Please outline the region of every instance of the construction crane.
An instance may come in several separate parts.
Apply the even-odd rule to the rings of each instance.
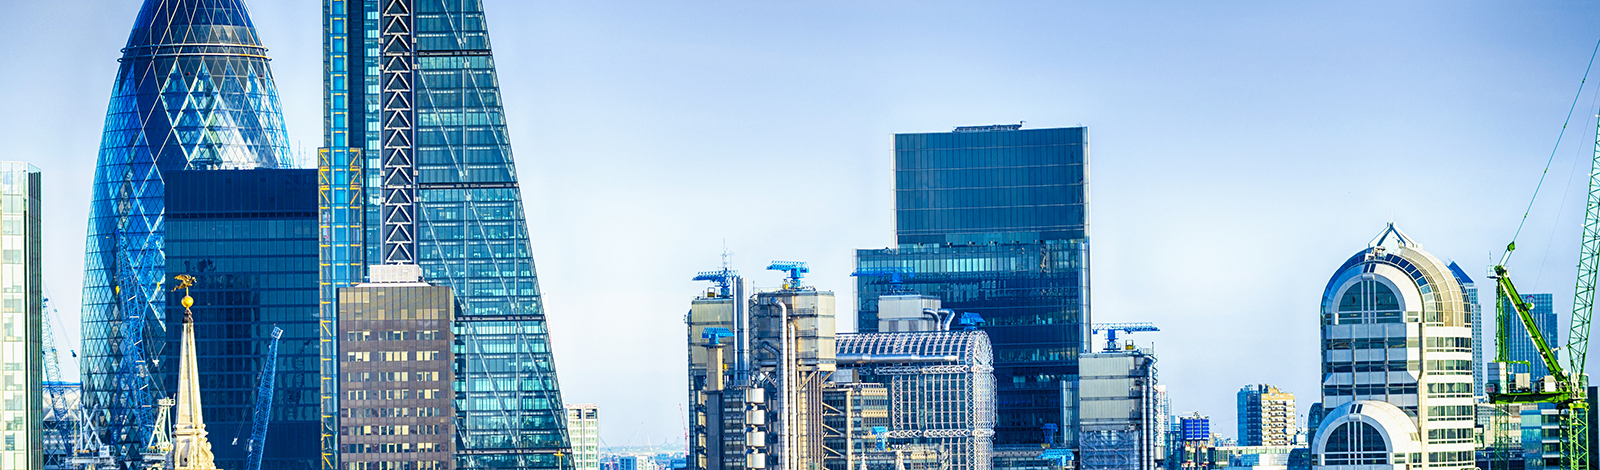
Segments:
[[[714,283],[719,297],[732,297],[733,283],[738,277],[737,271],[731,269],[725,265],[720,270],[699,272],[693,279],[695,281],[709,281]]]
[[[1130,334],[1137,332],[1156,332],[1160,331],[1153,323],[1145,322],[1133,322],[1131,323],[1111,323],[1097,324],[1093,326],[1092,332],[1096,334],[1104,331],[1107,335],[1106,344],[1104,352],[1113,352],[1121,350],[1117,342],[1117,332],[1122,332]]]
[[[785,290],[797,290],[803,287],[801,281],[805,274],[809,273],[809,269],[807,263],[803,262],[781,261],[774,261],[765,269],[776,271],[785,271],[787,275],[783,286]]]
[[[260,470],[264,452],[266,436],[274,393],[276,362],[280,337],[282,333],[281,329],[275,326],[270,334],[272,338],[265,359],[257,391],[254,412],[252,430],[247,457],[247,470]]]
[[[1513,315],[1523,325],[1550,374],[1547,381],[1525,387],[1517,379],[1507,383],[1504,376],[1493,377],[1488,390],[1491,402],[1497,404],[1530,403],[1553,403],[1563,415],[1565,430],[1561,445],[1563,467],[1572,470],[1591,470],[1593,463],[1589,459],[1589,437],[1586,362],[1597,278],[1600,278],[1600,120],[1597,120],[1595,148],[1591,161],[1591,176],[1580,244],[1574,299],[1567,344],[1568,368],[1563,368],[1531,314],[1533,305],[1520,296],[1505,266],[1516,247],[1514,235],[1499,263],[1491,268],[1491,276],[1496,282],[1497,369],[1503,374],[1510,363],[1508,344]],[[1533,194],[1537,199],[1538,187]]]

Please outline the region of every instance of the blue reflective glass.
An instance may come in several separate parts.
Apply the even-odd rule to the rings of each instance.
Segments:
[[[143,5],[123,55],[110,100],[96,171],[87,240],[83,302],[84,354],[83,358],[84,404],[100,410],[104,438],[118,456],[136,452],[145,444],[154,415],[150,406],[165,388],[152,378],[160,374],[165,341],[166,294],[162,287],[166,271],[164,173],[179,170],[276,168],[291,165],[282,114],[268,61],[241,0],[194,0],[182,2],[147,0]]]

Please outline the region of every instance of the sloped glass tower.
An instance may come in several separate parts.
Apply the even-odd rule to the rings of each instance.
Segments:
[[[335,289],[362,282],[369,264],[414,264],[421,267],[427,282],[452,288],[458,311],[455,324],[456,458],[457,468],[572,468],[563,409],[498,84],[481,0],[325,0],[325,147],[319,150],[322,332],[323,468],[344,468],[338,460],[338,345]]]
[[[178,366],[160,362],[165,344],[165,190],[164,173],[175,170],[282,168],[291,165],[285,127],[266,53],[249,18],[243,0],[145,0],[123,54],[110,101],[95,176],[87,239],[82,318],[84,350],[83,360],[83,405],[93,410],[119,460],[138,457],[155,417],[155,400],[167,394],[155,378],[162,369]]]

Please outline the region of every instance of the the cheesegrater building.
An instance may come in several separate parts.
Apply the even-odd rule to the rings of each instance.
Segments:
[[[163,368],[177,367],[160,361],[166,342],[166,293],[161,282],[166,274],[165,173],[177,170],[235,170],[288,167],[290,159],[282,115],[268,59],[242,0],[145,0],[123,53],[109,104],[95,175],[87,238],[82,317],[84,350],[83,363],[83,406],[94,410],[105,441],[120,460],[144,445],[155,419],[155,400],[167,395],[158,378]]]
[[[420,265],[426,283],[451,288],[456,304],[456,463],[457,468],[570,468],[572,464],[561,401],[485,20],[481,0],[324,0],[325,142],[319,153],[319,185],[322,345],[321,377],[323,469],[349,469],[339,461],[338,347],[335,289],[363,282],[370,264]]]

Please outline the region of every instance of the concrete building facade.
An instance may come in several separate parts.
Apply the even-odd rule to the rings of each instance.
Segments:
[[[1314,466],[1329,469],[1400,469],[1413,467],[1463,469],[1474,467],[1474,398],[1472,364],[1472,330],[1462,287],[1448,267],[1391,224],[1385,230],[1335,271],[1325,290],[1321,305],[1322,369],[1322,404],[1328,411],[1311,440]]]
[[[450,470],[456,468],[455,394],[452,388],[456,356],[452,353],[455,301],[450,288],[421,282],[421,273],[415,265],[372,266],[372,282],[339,289],[339,333],[341,337],[340,429],[341,465],[344,470]]]
[[[600,426],[598,406],[594,404],[566,404],[569,439],[572,446],[571,460],[574,470],[600,470],[599,426]]]
[[[1295,396],[1268,384],[1244,386],[1237,394],[1237,411],[1238,443],[1242,446],[1284,446],[1291,445],[1297,432]]]

